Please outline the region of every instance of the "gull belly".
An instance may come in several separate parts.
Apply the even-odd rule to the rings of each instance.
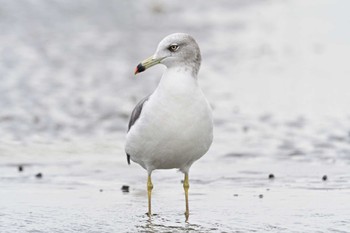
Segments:
[[[127,135],[126,152],[131,155],[131,160],[139,164],[149,172],[151,172],[156,169],[166,169],[177,168],[186,173],[193,162],[197,160],[207,152],[212,142],[213,136],[212,115],[210,107],[195,78],[185,71],[176,69],[168,69],[164,74],[156,90],[144,104],[140,117]]]

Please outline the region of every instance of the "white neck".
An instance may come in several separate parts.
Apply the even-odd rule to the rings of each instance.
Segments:
[[[192,70],[185,67],[170,67],[172,68],[167,68],[163,74],[163,75],[158,86],[158,88],[166,93],[177,95],[179,95],[183,94],[187,92],[192,92],[194,89],[199,88],[198,82],[197,81],[197,77],[193,77],[193,73]]]

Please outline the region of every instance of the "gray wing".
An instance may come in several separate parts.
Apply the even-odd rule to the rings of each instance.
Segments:
[[[144,103],[149,100],[150,95],[148,95],[137,104],[132,112],[129,122],[128,127],[128,133],[129,131],[138,119],[140,117]]]
[[[128,133],[129,131],[138,119],[140,117],[144,103],[148,101],[150,96],[149,94],[148,96],[143,99],[137,104],[132,112],[129,122],[128,127]],[[129,154],[125,154],[127,155],[127,161],[129,165],[130,163],[130,156]]]

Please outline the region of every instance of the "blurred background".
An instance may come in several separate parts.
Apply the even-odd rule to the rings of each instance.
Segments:
[[[194,36],[200,45],[203,56],[200,78],[201,85],[214,108],[216,123],[230,122],[237,114],[247,114],[251,117],[269,115],[283,119],[301,117],[314,120],[324,117],[337,117],[349,123],[350,103],[349,81],[350,31],[346,28],[350,18],[346,10],[350,5],[347,1],[296,1],[240,0],[211,2],[195,1],[189,4],[184,1],[174,2],[157,0],[140,2],[108,0],[101,2],[92,0],[76,1],[39,1],[22,0],[18,1],[1,1],[0,14],[1,41],[0,74],[0,129],[1,139],[18,140],[48,140],[85,136],[94,137],[126,130],[127,119],[134,105],[141,98],[154,90],[164,68],[159,66],[135,78],[132,71],[139,61],[153,54],[159,41],[166,35],[176,32],[185,32]]]
[[[237,230],[229,223],[235,218],[239,230],[256,231],[313,230],[311,222],[323,222],[325,229],[331,224],[339,232],[346,232],[350,214],[343,201],[350,190],[350,65],[350,13],[350,2],[345,0],[322,0],[314,1],[292,0],[281,1],[273,0],[166,1],[158,0],[131,1],[123,0],[14,0],[0,0],[0,168],[3,172],[0,176],[1,195],[4,201],[0,206],[4,211],[3,226],[10,230],[29,229],[38,231],[50,229],[56,224],[69,231],[95,229],[97,214],[102,214],[106,221],[100,230],[121,230],[110,217],[102,213],[113,212],[109,204],[117,202],[117,209],[134,208],[128,216],[144,210],[144,171],[136,165],[127,166],[123,148],[129,115],[137,102],[156,88],[164,67],[157,66],[137,76],[133,75],[134,68],[142,60],[153,54],[160,40],[167,35],[176,32],[184,32],[192,35],[200,46],[203,60],[199,75],[200,84],[213,108],[215,128],[215,139],[211,150],[193,169],[198,196],[193,198],[194,205],[201,206],[203,195],[209,192],[208,202],[223,207],[213,215],[221,217],[208,222],[205,206],[197,212],[198,224],[190,227],[203,232],[212,229],[228,231]],[[267,206],[257,206],[248,198],[271,186],[286,194],[292,186],[296,199],[281,199],[275,193],[275,202],[269,202]],[[328,195],[340,201],[329,207],[318,209],[319,203],[296,210],[293,205],[309,203],[305,198],[310,190],[328,190]],[[85,209],[86,203],[96,202],[94,194],[81,199],[80,192],[72,199],[65,191],[72,190],[109,190],[113,193],[101,203],[97,202],[90,210]],[[250,211],[221,216],[231,212],[227,209],[246,209],[246,203],[253,203],[251,208],[263,215],[267,208],[284,206],[288,202],[290,211],[272,211],[270,219],[250,216]],[[207,182],[217,188],[219,194],[233,196],[233,191],[221,190],[221,186],[238,188],[248,199],[240,199],[242,204],[232,202],[225,196],[219,202],[206,186]],[[183,215],[170,215],[167,220],[158,220],[158,231],[166,230]],[[121,226],[131,230],[150,230],[149,226],[128,226],[126,216],[116,216]],[[116,195],[121,184],[128,184],[137,193],[128,196]],[[159,173],[158,182],[178,180],[180,174]],[[35,213],[49,213],[56,212],[57,223],[48,221],[42,226],[43,216]],[[182,196],[180,187],[174,188],[170,183],[157,195],[173,197],[170,190],[177,190]],[[61,205],[71,207],[66,203],[78,203],[75,211],[61,212],[57,211]],[[271,171],[281,178],[273,183],[263,181]],[[322,175],[332,176],[334,182],[320,183]],[[47,199],[47,193],[37,190],[55,190],[48,194],[63,199],[62,203],[55,198]],[[175,204],[161,207],[163,211],[175,210],[179,203]],[[45,179],[39,183],[33,176],[40,171]],[[320,195],[312,193],[321,203],[325,194],[321,191]],[[17,168],[21,164],[26,172],[18,175]],[[299,221],[282,221],[297,216]],[[307,213],[314,213],[309,223]],[[35,214],[26,215],[28,208]],[[140,215],[136,215],[135,220],[144,219]],[[183,225],[177,223],[181,232]],[[86,211],[82,217],[79,211]]]

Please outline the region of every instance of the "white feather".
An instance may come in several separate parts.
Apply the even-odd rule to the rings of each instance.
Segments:
[[[212,142],[213,136],[213,130],[212,115],[210,107],[198,84],[197,79],[190,70],[178,67],[173,67],[166,70],[157,88],[144,105],[140,117],[136,122],[127,135],[126,148],[126,152],[131,156],[131,160],[139,164],[150,173],[155,169],[165,169],[178,168],[183,172],[187,173],[192,163],[202,157],[208,150]]]

